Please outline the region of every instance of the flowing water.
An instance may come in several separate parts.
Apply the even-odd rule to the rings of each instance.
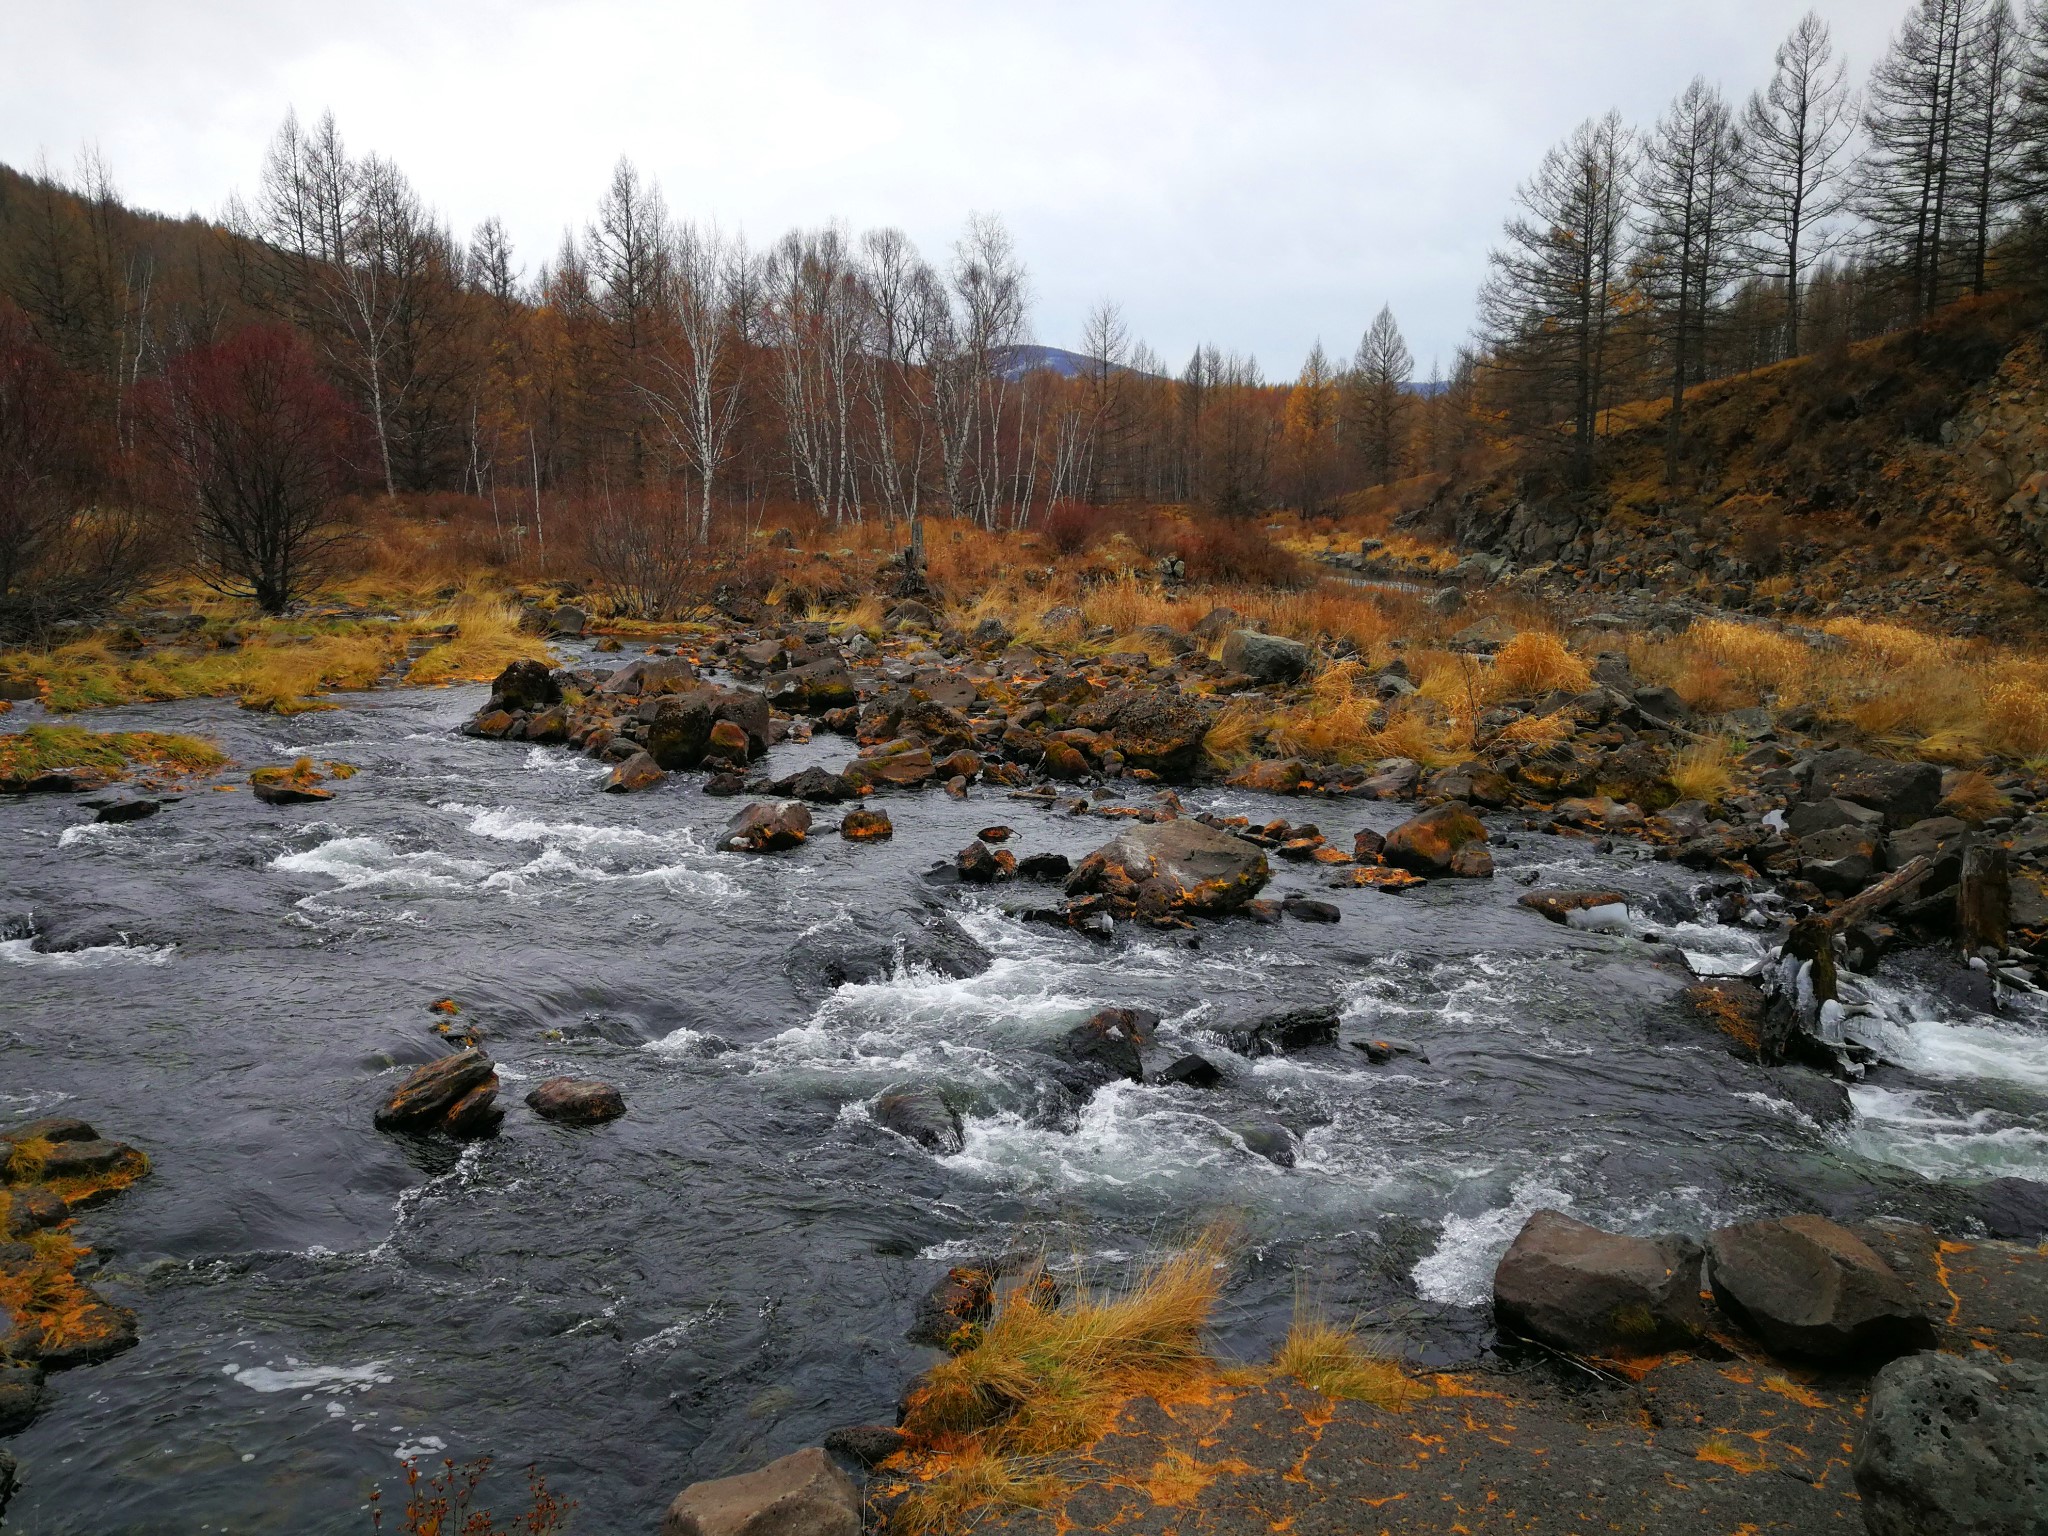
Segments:
[[[1928,1216],[1958,1181],[2004,1172],[2048,1177],[2048,1036],[2026,997],[1991,1015],[1943,997],[1935,969],[1865,983],[1892,1068],[1857,1090],[1847,1126],[1817,1125],[1784,1079],[1736,1061],[1672,1004],[1691,971],[1737,971],[1763,953],[1760,935],[1698,922],[1700,878],[1623,849],[1509,831],[1496,882],[1334,892],[1339,925],[1235,923],[1098,941],[1009,916],[1029,887],[965,888],[931,872],[988,823],[1010,824],[1016,850],[1086,853],[1115,826],[986,793],[893,798],[894,842],[856,848],[833,837],[769,858],[710,851],[733,802],[704,797],[693,775],[637,797],[598,794],[602,771],[563,750],[473,741],[454,734],[481,689],[354,695],[336,711],[275,720],[211,702],[105,711],[93,725],[205,731],[247,765],[305,754],[360,766],[330,804],[282,809],[202,788],[145,822],[99,828],[66,798],[0,804],[0,1067],[0,1115],[75,1113],[152,1154],[156,1174],[81,1224],[107,1265],[99,1284],[141,1315],[142,1344],[111,1363],[58,1376],[45,1416],[12,1443],[27,1478],[9,1526],[47,1536],[150,1532],[366,1532],[368,1489],[396,1487],[403,1456],[537,1462],[588,1532],[648,1530],[683,1483],[753,1465],[847,1423],[882,1421],[925,1354],[902,1340],[917,1296],[951,1258],[1028,1246],[1067,1264],[1114,1266],[1223,1220],[1241,1253],[1220,1323],[1226,1349],[1268,1351],[1300,1296],[1390,1325],[1415,1359],[1464,1360],[1486,1346],[1490,1268],[1528,1212],[1550,1204],[1612,1227],[1690,1229],[1791,1209]],[[379,1135],[370,1113],[400,1072],[434,1050],[429,1003],[446,996],[486,1031],[512,1110],[498,1139],[465,1147]],[[1077,1108],[1059,1098],[1036,1047],[1110,1003],[1159,1011],[1163,1051],[1199,1049],[1228,1069],[1223,1089],[1118,1084]],[[816,962],[865,928],[930,909],[950,915],[993,959],[967,980],[901,965],[872,981],[830,986]],[[1336,1002],[1349,1038],[1400,1036],[1428,1053],[1375,1068],[1347,1044],[1252,1061],[1227,1053],[1220,1033],[1280,1008]],[[873,1125],[865,1104],[898,1080],[941,1081],[968,1107],[965,1150],[939,1158]],[[528,1083],[561,1071],[618,1083],[630,1114],[594,1131],[543,1124],[516,1102]],[[1633,915],[1607,932],[1554,927],[1513,904],[1529,879],[1627,890]],[[1211,793],[1191,805],[1314,820],[1336,841],[1401,819],[1399,807]],[[1299,1138],[1292,1169],[1255,1155],[1241,1131],[1277,1121]],[[777,747],[773,772],[844,760],[844,741]],[[1272,894],[1315,886],[1313,871],[1279,865]]]

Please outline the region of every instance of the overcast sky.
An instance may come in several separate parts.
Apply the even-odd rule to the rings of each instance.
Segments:
[[[265,145],[289,108],[310,119],[331,108],[351,149],[393,156],[460,234],[494,211],[505,219],[529,273],[587,218],[621,153],[658,181],[676,214],[739,228],[759,244],[800,223],[898,224],[938,261],[971,209],[1004,218],[1031,273],[1037,340],[1075,346],[1090,304],[1109,297],[1175,369],[1200,340],[1255,353],[1269,376],[1292,376],[1314,340],[1346,356],[1382,302],[1392,304],[1424,372],[1469,333],[1475,288],[1513,190],[1547,146],[1584,117],[1613,107],[1646,124],[1696,72],[1740,97],[1767,78],[1772,52],[1809,0],[1355,0],[1351,4],[1229,0],[1038,0],[1006,5],[904,0],[654,0],[301,3],[277,0],[0,0],[0,161],[69,167],[82,144],[98,143],[128,201],[167,212],[217,214],[230,191],[253,188]],[[1833,0],[1821,7],[1859,85],[1905,10],[1905,0]]]

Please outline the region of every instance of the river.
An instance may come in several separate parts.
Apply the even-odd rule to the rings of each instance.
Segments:
[[[1495,826],[1500,877],[1407,892],[1325,891],[1344,919],[1088,938],[1011,916],[1029,887],[964,887],[931,872],[989,823],[1012,825],[1016,851],[1085,854],[1116,826],[984,792],[893,797],[894,841],[857,847],[832,836],[765,858],[710,851],[735,802],[704,797],[693,774],[639,796],[598,794],[604,771],[565,751],[458,736],[481,688],[344,695],[332,711],[275,719],[213,701],[106,710],[86,723],[209,733],[247,767],[304,754],[358,766],[330,804],[283,809],[202,787],[148,821],[103,827],[63,796],[0,803],[0,1114],[74,1113],[150,1152],[155,1175],[79,1224],[106,1263],[100,1286],[141,1315],[141,1346],[107,1364],[57,1376],[44,1417],[10,1443],[25,1473],[9,1526],[38,1535],[367,1532],[367,1490],[396,1487],[405,1455],[538,1463],[586,1532],[651,1530],[679,1487],[808,1444],[836,1425],[887,1420],[906,1377],[929,1357],[903,1340],[916,1298],[951,1258],[1023,1246],[1078,1267],[1108,1270],[1221,1220],[1239,1256],[1221,1316],[1220,1347],[1257,1357],[1281,1336],[1297,1297],[1388,1325],[1412,1358],[1450,1364],[1486,1348],[1490,1269],[1528,1211],[1550,1204],[1611,1227],[1690,1230],[1791,1209],[1940,1218],[1957,1179],[2048,1172],[2048,1020],[2028,997],[1989,1015],[1944,995],[1946,969],[1908,963],[1867,984],[1890,1057],[1840,1125],[1817,1124],[1780,1078],[1735,1059],[1673,1004],[1691,969],[1736,971],[1763,953],[1762,935],[1700,921],[1701,878],[1645,854]],[[465,1147],[378,1134],[370,1113],[403,1068],[435,1050],[430,1003],[447,996],[485,1032],[512,1110],[499,1138]],[[1223,1089],[1124,1083],[1067,1106],[1033,1047],[1107,1004],[1155,1008],[1165,1048],[1200,1049],[1228,1070]],[[993,962],[964,980],[917,969],[833,988],[815,964],[855,929],[931,911],[954,919]],[[1347,1044],[1251,1061],[1223,1052],[1216,1031],[1313,1001],[1342,1005],[1346,1037],[1401,1036],[1428,1054],[1375,1067]],[[872,1125],[865,1103],[903,1078],[943,1081],[969,1105],[965,1151],[938,1158]],[[539,1122],[517,1101],[527,1084],[560,1071],[616,1082],[628,1117],[588,1131]],[[1392,827],[1404,808],[1340,800],[1276,802],[1222,789],[1187,794],[1190,807],[1314,821],[1343,847],[1358,826]],[[1514,905],[1527,882],[1628,891],[1625,932],[1566,930]],[[1299,1138],[1292,1169],[1250,1151],[1240,1129],[1278,1121]],[[775,774],[850,756],[846,741],[776,747]],[[1271,894],[1316,888],[1314,867],[1278,865]]]

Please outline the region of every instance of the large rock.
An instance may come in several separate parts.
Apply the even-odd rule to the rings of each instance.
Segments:
[[[1817,1215],[1799,1215],[1720,1228],[1707,1238],[1708,1271],[1713,1293],[1722,1309],[1757,1335],[1772,1351],[1785,1355],[1843,1364],[1878,1363],[1936,1343],[1932,1323],[1893,1270],[1854,1233]]]
[[[856,807],[845,815],[840,824],[839,830],[843,839],[858,842],[869,842],[885,840],[893,836],[893,823],[887,812],[878,808]]]
[[[1941,796],[1941,769],[1933,763],[1895,761],[1849,747],[1822,753],[1813,760],[1809,799],[1832,797],[1851,801],[1882,813],[1890,828],[1903,828],[1933,815]]]
[[[1649,1238],[1611,1234],[1552,1210],[1532,1214],[1495,1271],[1494,1294],[1496,1316],[1505,1327],[1570,1353],[1603,1356],[1639,1355],[1685,1345],[1699,1334],[1704,1322],[1700,1301],[1701,1247],[1686,1237],[1670,1234]]]
[[[661,1536],[860,1536],[862,1501],[854,1482],[834,1464],[822,1448],[810,1447],[774,1461],[757,1471],[691,1485],[675,1498],[664,1517]]]
[[[543,661],[527,659],[509,663],[494,680],[487,710],[534,712],[562,702],[562,689],[559,681]]]
[[[1129,696],[1115,711],[1112,732],[1116,747],[1130,768],[1147,770],[1169,778],[1183,778],[1200,766],[1204,739],[1210,724],[1208,711],[1198,700],[1182,694],[1147,690]]]
[[[1049,1050],[1058,1063],[1053,1074],[1070,1090],[1083,1095],[1116,1080],[1144,1081],[1142,1048],[1150,1043],[1159,1015],[1143,1009],[1110,1008],[1102,1010],[1051,1043]]]
[[[1978,1212],[1989,1236],[1998,1239],[2037,1243],[2048,1241],[2048,1183],[2022,1177],[2006,1176],[1988,1180],[1975,1191]]]
[[[555,1076],[544,1080],[527,1093],[525,1101],[541,1118],[573,1125],[591,1125],[603,1123],[624,1116],[626,1108],[622,1095],[615,1086],[601,1081]]]
[[[927,1084],[898,1084],[885,1090],[873,1104],[872,1115],[877,1124],[942,1155],[958,1153],[965,1144],[962,1117],[938,1087]]]
[[[820,991],[847,984],[868,984],[891,979],[900,969],[921,970],[958,979],[980,975],[993,964],[991,955],[950,917],[935,911],[881,911],[850,909],[809,933],[790,950],[785,965],[791,979],[807,989]]]
[[[458,1134],[474,1134],[488,1122],[498,1084],[494,1064],[488,1056],[473,1048],[422,1065],[391,1093],[373,1118],[377,1129],[398,1132],[424,1132],[439,1128]]]
[[[604,786],[606,793],[631,793],[651,788],[665,781],[668,776],[649,753],[641,751],[633,753],[616,765]]]
[[[1461,876],[1484,878],[1493,874],[1486,827],[1467,805],[1460,802],[1449,802],[1404,822],[1387,834],[1381,857],[1386,864],[1428,876]]]
[[[1867,1532],[1875,1536],[2042,1536],[2048,1532],[2048,1366],[2025,1360],[2006,1362],[1980,1354],[1966,1358],[1923,1352],[1888,1364],[1873,1381],[1862,1438],[1851,1465]]]
[[[1870,882],[1883,864],[1883,842],[1882,830],[1843,824],[1803,835],[1797,841],[1800,875],[1823,890],[1838,895],[1854,893]]]
[[[1124,916],[1134,912],[1218,915],[1242,909],[1267,884],[1272,874],[1263,853],[1253,844],[1190,819],[1132,827],[1086,857],[1069,878],[1065,888],[1070,896],[1101,894]]]
[[[755,802],[745,807],[730,820],[719,842],[719,847],[728,851],[769,852],[785,850],[803,844],[808,834],[812,820],[809,808],[797,800],[777,803]]]
[[[1243,629],[1231,631],[1224,643],[1220,658],[1226,667],[1262,683],[1291,683],[1302,677],[1308,669],[1312,654],[1308,646],[1294,640]]]

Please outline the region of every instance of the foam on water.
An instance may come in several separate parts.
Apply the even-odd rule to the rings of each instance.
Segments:
[[[1472,1216],[1449,1216],[1445,1221],[1436,1247],[1413,1266],[1412,1274],[1419,1294],[1426,1300],[1461,1306],[1482,1306],[1490,1300],[1494,1270],[1527,1219],[1539,1209],[1571,1207],[1574,1197],[1546,1181],[1542,1175],[1532,1173],[1515,1182],[1507,1205]]]
[[[2048,1181],[2048,1129],[1991,1108],[1964,1110],[1942,1103],[1943,1096],[1929,1091],[1857,1086],[1849,1091],[1857,1118],[1844,1139],[1850,1149],[1873,1160],[1912,1170],[1930,1179],[1973,1179],[2009,1175]]]
[[[282,854],[271,860],[271,867],[284,872],[322,875],[335,880],[342,890],[387,888],[422,891],[459,891],[472,888],[493,872],[489,867],[475,861],[457,859],[434,850],[399,854],[380,838],[366,836],[334,837],[307,850]]]
[[[140,945],[125,943],[52,951],[37,949],[33,938],[0,941],[0,962],[62,970],[124,965],[163,965],[169,963],[176,945]]]
[[[366,1391],[375,1385],[388,1384],[395,1379],[382,1359],[349,1366],[316,1366],[288,1357],[282,1369],[265,1366],[239,1366],[231,1363],[223,1368],[223,1373],[241,1385],[265,1394],[293,1391],[317,1391],[330,1394]]]

